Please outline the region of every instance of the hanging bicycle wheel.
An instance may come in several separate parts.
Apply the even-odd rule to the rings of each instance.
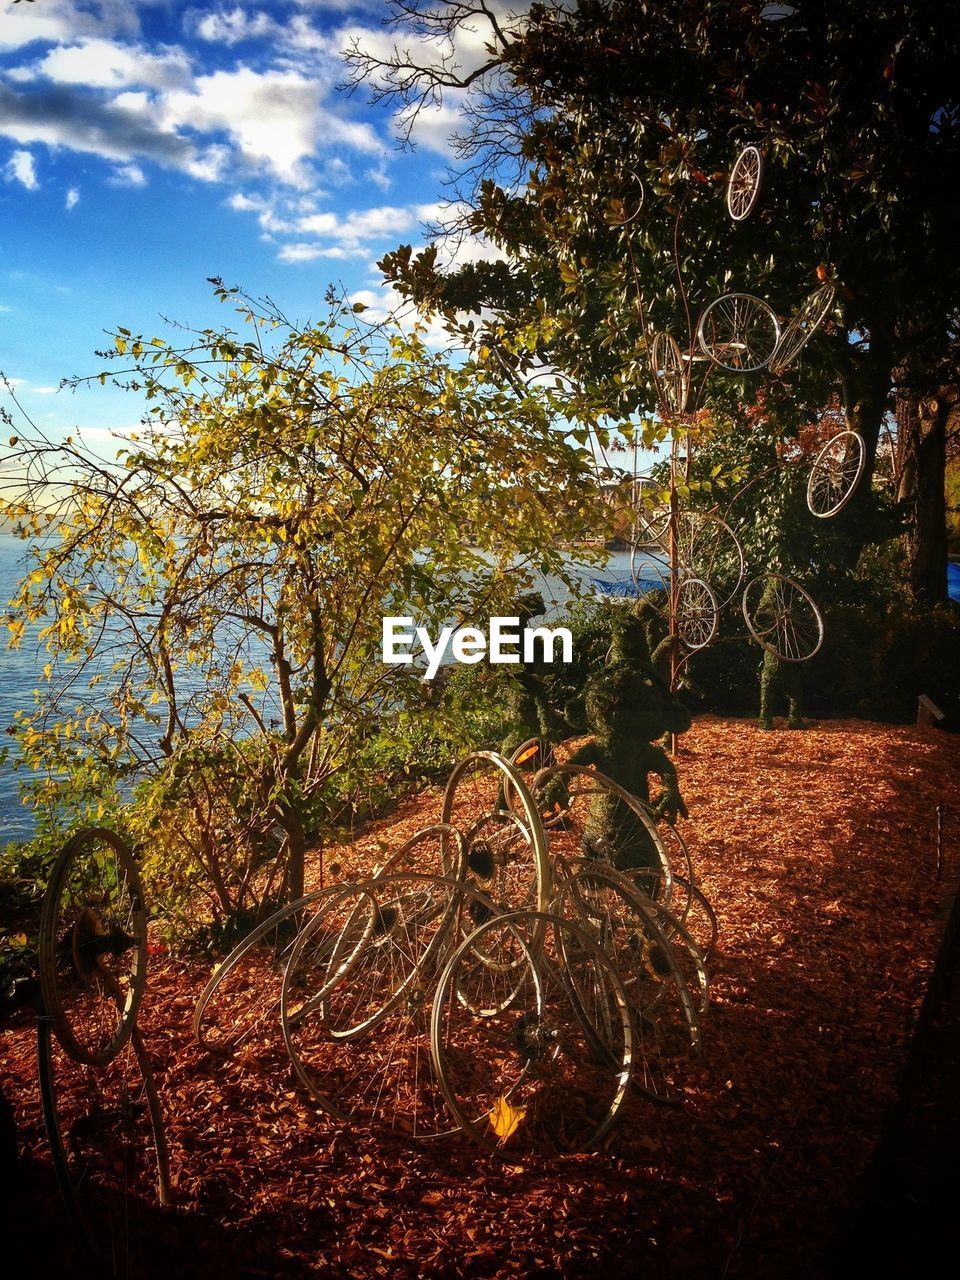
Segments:
[[[731,218],[738,222],[747,218],[755,206],[761,190],[764,166],[762,154],[756,146],[748,145],[742,149],[736,158],[728,179],[726,191],[726,203]]]
[[[718,608],[722,609],[735,597],[743,583],[746,571],[746,562],[742,546],[730,526],[716,515],[700,512],[684,512],[678,517],[675,536],[677,561],[682,575],[700,579],[709,585],[716,599]]]
[[[642,596],[651,596],[653,601],[664,612],[669,606],[670,571],[665,551],[659,548],[653,548],[635,543],[631,548],[630,564],[632,580],[638,594]]]
[[[440,821],[456,828],[462,835],[466,868],[464,874],[466,882],[494,900],[504,910],[545,907],[550,897],[550,870],[546,840],[536,807],[518,770],[496,752],[471,753],[454,767],[445,786]]]
[[[812,658],[821,648],[824,632],[822,616],[811,596],[793,579],[772,573],[754,578],[747,584],[742,597],[743,615],[750,633],[761,647],[786,661],[801,662]]]
[[[835,290],[832,284],[826,283],[809,296],[798,311],[787,323],[769,365],[771,372],[778,375],[783,372],[794,362],[801,351],[821,326],[829,313],[835,297]]]
[[[708,646],[714,638],[718,629],[719,607],[713,591],[703,579],[687,577],[681,580],[678,585],[675,600],[675,613],[677,636],[688,651],[695,652]]]
[[[622,175],[621,184],[621,194],[611,199],[607,206],[607,220],[612,227],[621,227],[630,224],[643,209],[645,198],[644,186],[639,177],[633,170],[627,170]]]
[[[774,355],[780,339],[780,327],[776,315],[767,303],[751,295],[739,293],[724,294],[708,306],[700,317],[697,328],[697,341],[703,352],[719,367],[734,373],[752,373],[766,367]]]
[[[665,544],[669,528],[671,513],[668,491],[661,484],[646,476],[635,477],[632,483],[631,505],[633,514],[632,523],[632,545],[639,547],[662,548]]]
[[[447,1104],[463,1131],[488,1152],[507,1149],[512,1160],[520,1150],[579,1151],[592,1149],[611,1128],[625,1100],[634,1062],[634,1037],[626,995],[615,966],[580,924],[548,913],[520,912],[490,920],[462,942],[441,975],[431,1018],[431,1044],[435,1069]],[[536,932],[544,938],[540,951],[532,950],[527,939]],[[495,966],[486,961],[491,954],[500,958]]]
[[[150,1205],[168,1206],[172,1200],[169,1165],[162,1112],[149,1059],[134,1026],[109,1062],[95,1067],[74,1061],[57,1041],[55,1024],[41,1011],[38,1023],[38,1069],[42,1111],[56,1178],[71,1225],[98,1275],[129,1278],[153,1273],[150,1250],[155,1248],[156,1224],[148,1221]]]
[[[855,431],[843,431],[834,436],[818,454],[811,468],[807,488],[807,505],[813,516],[825,519],[837,515],[851,499],[861,479],[865,464],[865,445],[862,437]]]
[[[74,1060],[103,1066],[116,1054],[132,1032],[146,979],[147,922],[142,887],[134,855],[122,839],[106,829],[92,828],[76,834],[65,844],[54,865],[42,905],[39,939],[39,966],[43,1002],[58,1039]]]
[[[689,370],[676,340],[669,334],[661,332],[654,336],[650,350],[651,373],[666,414],[677,415],[685,412],[689,391]]]

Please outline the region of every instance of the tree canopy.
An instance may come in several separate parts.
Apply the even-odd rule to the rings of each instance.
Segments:
[[[204,330],[176,344],[118,329],[107,376],[144,394],[151,407],[141,429],[124,439],[115,463],[92,453],[77,439],[56,445],[29,431],[9,441],[1,512],[33,540],[33,566],[21,585],[8,625],[16,642],[33,625],[51,654],[37,708],[19,718],[19,742],[27,757],[49,771],[42,795],[61,802],[68,784],[100,800],[125,779],[152,779],[173,822],[167,834],[208,871],[226,829],[239,847],[254,828],[282,831],[292,892],[301,885],[305,814],[352,744],[383,714],[423,695],[415,673],[380,662],[381,617],[400,611],[431,624],[502,614],[534,568],[564,573],[562,545],[581,532],[598,497],[591,457],[557,431],[537,394],[516,395],[495,385],[476,362],[451,363],[425,346],[421,333],[365,325],[358,306],[332,300],[329,318],[303,327],[217,283],[218,296],[239,306],[242,329]],[[223,909],[250,887],[248,866],[216,889]]]
[[[954,210],[943,181],[960,159],[960,17],[955,6],[922,3],[803,0],[778,6],[755,0],[582,0],[573,8],[536,5],[511,27],[482,4],[421,4],[407,0],[396,13],[416,13],[422,29],[487,20],[490,58],[466,102],[471,172],[486,164],[492,175],[477,182],[465,222],[504,251],[505,261],[472,263],[443,275],[432,247],[415,256],[406,246],[385,257],[381,266],[401,291],[449,313],[480,312],[477,330],[521,370],[549,362],[577,380],[569,411],[605,408],[622,417],[657,408],[647,352],[652,333],[665,328],[685,345],[702,309],[720,294],[737,289],[758,295],[786,317],[825,279],[836,284],[835,308],[810,352],[786,374],[749,382],[713,377],[710,399],[732,410],[761,396],[778,431],[794,429],[840,390],[848,421],[866,440],[870,465],[893,388],[923,397],[954,376],[959,264],[954,247]],[[420,68],[354,52],[354,70],[407,107],[437,100],[454,80],[452,69]],[[749,142],[765,156],[765,188],[753,216],[736,224],[727,215],[722,194],[733,158]],[[842,518],[858,543],[870,533],[868,484]],[[520,186],[497,181],[497,170],[512,145],[528,166]],[[527,110],[502,117],[506,83]]]

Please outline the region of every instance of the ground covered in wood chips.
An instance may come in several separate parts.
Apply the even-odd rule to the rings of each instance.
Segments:
[[[715,906],[720,928],[704,1030],[705,1053],[681,1108],[659,1107],[637,1095],[598,1154],[513,1161],[485,1156],[462,1139],[419,1150],[392,1138],[332,1127],[295,1087],[277,1031],[275,1051],[244,1062],[213,1060],[190,1040],[192,1006],[209,971],[165,956],[155,956],[139,1023],[163,1093],[178,1199],[176,1211],[137,1209],[139,1227],[157,1275],[254,1276],[589,1276],[617,1268],[664,1277],[786,1277],[828,1275],[895,1090],[910,1031],[933,965],[960,853],[960,741],[940,733],[855,722],[823,722],[804,732],[761,732],[752,723],[701,717],[681,742],[677,764],[691,819],[683,825],[701,885]],[[74,1263],[45,1148],[35,1078],[33,1022],[26,1011],[2,1032],[0,1057],[19,1128],[24,1170],[8,1206],[27,1264],[66,1276]],[[327,851],[324,875],[344,878],[371,869],[402,837],[437,817],[439,793],[428,792],[367,829],[353,846]],[[937,877],[937,805],[942,806],[943,878]]]

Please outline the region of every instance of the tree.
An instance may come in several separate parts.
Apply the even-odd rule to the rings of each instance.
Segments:
[[[563,574],[562,544],[588,524],[596,493],[590,457],[555,431],[539,397],[502,391],[477,362],[452,363],[427,349],[420,334],[366,325],[356,307],[334,300],[327,320],[302,327],[290,324],[277,309],[214,282],[220,299],[237,302],[245,330],[204,330],[178,346],[118,329],[112,356],[124,368],[98,375],[145,394],[150,407],[142,429],[126,438],[116,461],[105,461],[71,439],[57,446],[36,435],[11,438],[3,513],[31,540],[34,566],[21,584],[9,623],[14,643],[36,624],[51,656],[37,707],[19,716],[20,749],[46,772],[41,794],[55,805],[73,789],[95,806],[108,794],[137,795],[124,820],[201,881],[217,911],[230,913],[263,886],[264,865],[294,896],[302,892],[306,826],[330,779],[379,717],[401,714],[424,696],[416,672],[381,663],[381,618],[401,611],[431,626],[504,612],[533,567]],[[282,858],[270,860],[270,831],[279,832]]]
[[[432,248],[414,257],[406,246],[385,258],[382,267],[401,291],[443,311],[493,310],[477,325],[483,342],[497,346],[515,367],[550,362],[577,379],[571,413],[603,406],[623,416],[656,408],[645,349],[654,329],[686,333],[708,301],[733,287],[759,294],[786,315],[825,277],[837,285],[835,313],[798,368],[767,383],[765,400],[780,429],[788,432],[840,388],[847,422],[866,439],[869,480],[883,418],[896,388],[929,399],[943,383],[960,273],[955,247],[954,211],[943,181],[960,159],[960,10],[931,1],[885,0],[866,6],[854,0],[802,0],[783,6],[755,0],[582,0],[572,9],[534,5],[524,21],[493,23],[485,4],[406,2],[397,11],[416,14],[423,29],[487,17],[490,59],[471,89],[473,163],[496,167],[510,152],[491,125],[509,84],[526,108],[520,145],[531,172],[522,189],[480,181],[467,222],[505,251],[506,262],[472,264],[442,275]],[[354,76],[365,76],[409,111],[448,92],[454,73],[353,52]],[[746,141],[766,151],[766,198],[751,219],[734,225],[724,211],[722,193],[731,160]],[[935,540],[937,569],[914,578],[918,592],[944,593],[942,512],[918,509],[914,537]],[[840,518],[850,537],[849,562],[877,530],[868,482]],[[916,487],[918,502],[936,489],[943,458],[931,447],[913,460],[932,480]],[[756,389],[727,380],[717,398],[729,410]]]

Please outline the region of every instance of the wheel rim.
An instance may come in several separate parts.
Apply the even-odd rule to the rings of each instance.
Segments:
[[[660,332],[654,336],[650,351],[651,373],[666,413],[679,415],[685,411],[689,392],[689,372],[678,344],[670,334]]]
[[[767,366],[774,355],[780,339],[780,326],[775,314],[768,304],[752,295],[732,293],[723,295],[708,306],[700,318],[697,330],[698,344],[706,355],[719,367],[733,373],[747,373],[756,372]]]
[[[678,585],[675,603],[677,634],[683,645],[692,653],[709,646],[717,633],[719,608],[715,595],[707,582],[697,578],[685,578]]]
[[[770,364],[771,373],[779,374],[785,371],[795,360],[805,346],[821,326],[829,313],[835,297],[835,290],[833,284],[825,284],[808,297],[795,316],[791,318],[784,330]]]
[[[741,150],[734,163],[728,180],[726,196],[728,212],[734,221],[742,221],[750,214],[755,205],[759,195],[763,171],[763,160],[759,149],[751,144]]]
[[[454,952],[440,979],[431,1022],[431,1042],[437,1075],[451,1111],[465,1132],[487,1151],[527,1148],[570,1151],[594,1147],[612,1125],[624,1102],[632,1071],[633,1033],[623,986],[612,963],[579,925],[547,913],[519,912],[486,923]],[[509,966],[509,976],[494,974],[476,961],[476,947],[485,951],[502,950],[518,962]],[[599,1047],[593,1026],[603,1008],[606,1043]],[[535,931],[546,938],[542,951],[532,952],[528,940]],[[496,984],[514,986],[513,999],[506,1005]],[[585,1017],[584,998],[593,1001],[589,1017]],[[469,999],[457,998],[466,989]]]
[[[389,928],[369,933],[357,962],[341,971],[336,982],[330,983],[330,957],[335,951],[337,921],[314,920],[302,934],[288,962],[281,999],[281,1021],[285,1046],[299,1081],[332,1119],[341,1124],[360,1123],[413,1138],[431,1139],[453,1131],[453,1126],[432,1072],[429,1033],[429,1013],[438,970],[459,932],[453,922],[481,903],[486,919],[497,913],[493,904],[456,879],[402,872],[352,887],[340,909],[340,921],[351,918],[358,904],[369,904],[379,919],[389,918]],[[318,1000],[313,977],[319,976],[324,998]]]
[[[73,1230],[98,1269],[112,1276],[127,1276],[145,1268],[149,1247],[142,1218],[144,1204],[167,1205],[172,1201],[170,1175],[162,1112],[150,1064],[135,1028],[107,1064],[93,1066],[73,1061],[54,1035],[55,1026],[42,1009],[38,1023],[38,1068],[43,1116],[57,1181]]]
[[[491,897],[502,909],[545,908],[551,892],[547,844],[539,816],[519,771],[503,757],[490,751],[470,754],[453,769],[445,787],[440,821],[456,828],[463,835],[466,883]]]
[[[833,437],[818,454],[811,469],[807,489],[807,506],[814,516],[825,519],[835,516],[847,505],[859,484],[865,465],[865,445],[858,432],[844,431]]]
[[[699,1055],[701,1042],[696,1004],[663,925],[666,920],[680,927],[667,909],[638,893],[628,878],[597,864],[581,863],[559,886],[554,911],[574,917],[611,959],[623,985],[630,1009],[635,1038],[634,1085],[659,1102],[677,1102],[690,1058]]]
[[[741,543],[727,523],[715,515],[698,512],[685,512],[678,518],[676,528],[676,551],[678,562],[685,575],[705,582],[715,598],[718,610],[726,607],[739,591],[745,577],[746,561]]]
[[[92,827],[69,839],[55,862],[41,908],[39,963],[43,1002],[60,1043],[76,1061],[103,1066],[119,1051],[133,1030],[146,979],[147,920],[140,877],[132,851],[113,832]]]
[[[791,579],[777,575],[767,575],[753,579],[745,589],[742,602],[743,615],[750,633],[760,646],[787,662],[802,662],[815,656],[822,644],[824,631],[822,617],[814,601],[800,585]]]
[[[669,902],[672,889],[672,868],[662,839],[648,807],[643,802],[597,770],[586,766],[560,765],[543,771],[534,779],[531,790],[548,823],[551,856],[555,862],[562,858],[570,863],[584,857],[616,867],[653,867],[662,873],[662,890],[664,901]]]

